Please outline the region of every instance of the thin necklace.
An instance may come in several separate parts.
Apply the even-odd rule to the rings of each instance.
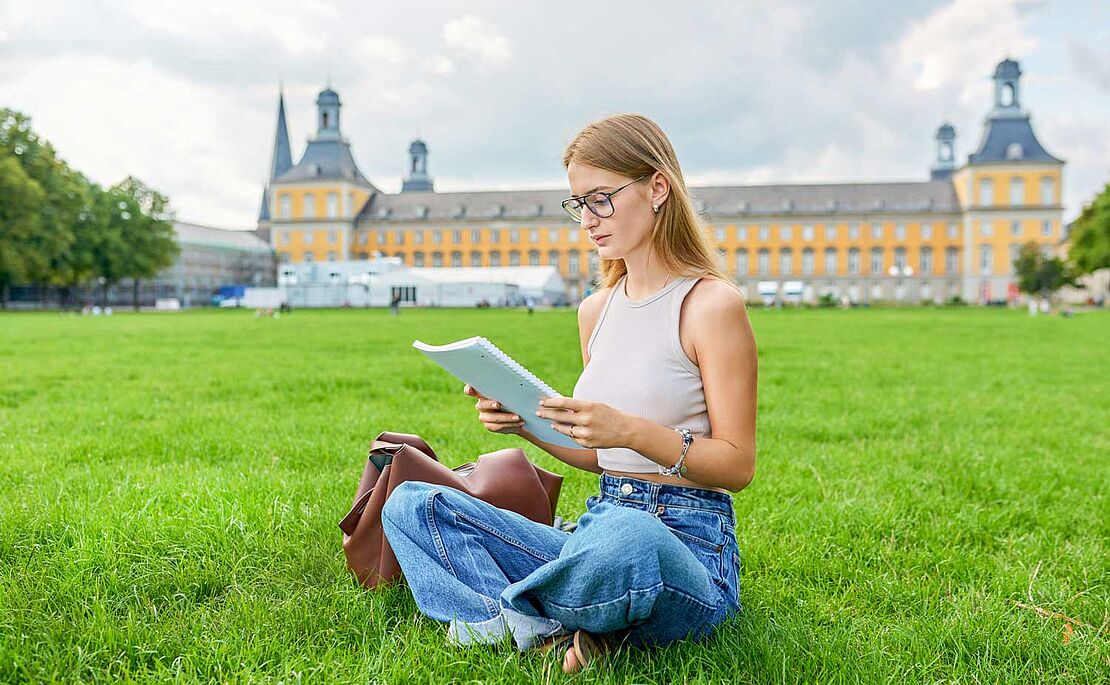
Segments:
[[[624,293],[627,299],[632,299],[628,296],[627,289],[627,271],[624,277],[624,285],[623,287]],[[670,275],[669,273],[664,283],[661,288],[654,292],[658,293],[662,291],[666,286],[669,281]]]

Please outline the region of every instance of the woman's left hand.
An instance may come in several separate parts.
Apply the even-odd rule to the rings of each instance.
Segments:
[[[625,447],[628,443],[628,437],[631,433],[634,417],[601,402],[557,396],[542,399],[540,409],[535,413],[539,417],[552,420],[552,427],[559,432],[569,436],[584,447],[593,449],[598,448]]]

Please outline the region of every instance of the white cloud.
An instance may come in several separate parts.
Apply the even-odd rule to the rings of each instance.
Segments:
[[[511,58],[510,41],[478,17],[468,15],[463,17],[447,21],[442,31],[447,45],[461,52],[475,55],[488,63],[503,64]]]
[[[402,44],[393,38],[377,35],[370,35],[363,38],[358,44],[358,51],[363,58],[372,63],[383,62],[392,65],[399,65],[407,58],[407,52]]]

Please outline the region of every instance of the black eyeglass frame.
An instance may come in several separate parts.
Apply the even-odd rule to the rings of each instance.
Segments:
[[[584,212],[576,216],[574,212],[567,204],[576,201],[580,204],[577,209],[584,207],[596,216],[600,218],[611,218],[615,213],[615,206],[612,201],[612,197],[625,188],[646,178],[650,177],[653,173],[648,173],[621,186],[612,191],[596,191],[580,196],[569,197],[560,203],[563,208],[575,221],[581,221]],[[594,210],[584,199],[596,195],[604,195],[609,206],[612,208],[613,212],[606,216],[603,216]]]

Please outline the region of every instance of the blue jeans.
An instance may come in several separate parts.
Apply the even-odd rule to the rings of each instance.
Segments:
[[[457,644],[500,642],[509,633],[521,652],[547,637],[579,629],[610,634],[620,643],[638,646],[663,645],[689,636],[696,640],[710,634],[715,626],[740,609],[738,593],[739,557],[731,495],[726,493],[601,474],[599,494],[586,499],[587,510],[570,534],[496,507],[453,488],[411,481],[399,485],[382,508],[383,529],[421,613],[449,624],[448,639]]]

